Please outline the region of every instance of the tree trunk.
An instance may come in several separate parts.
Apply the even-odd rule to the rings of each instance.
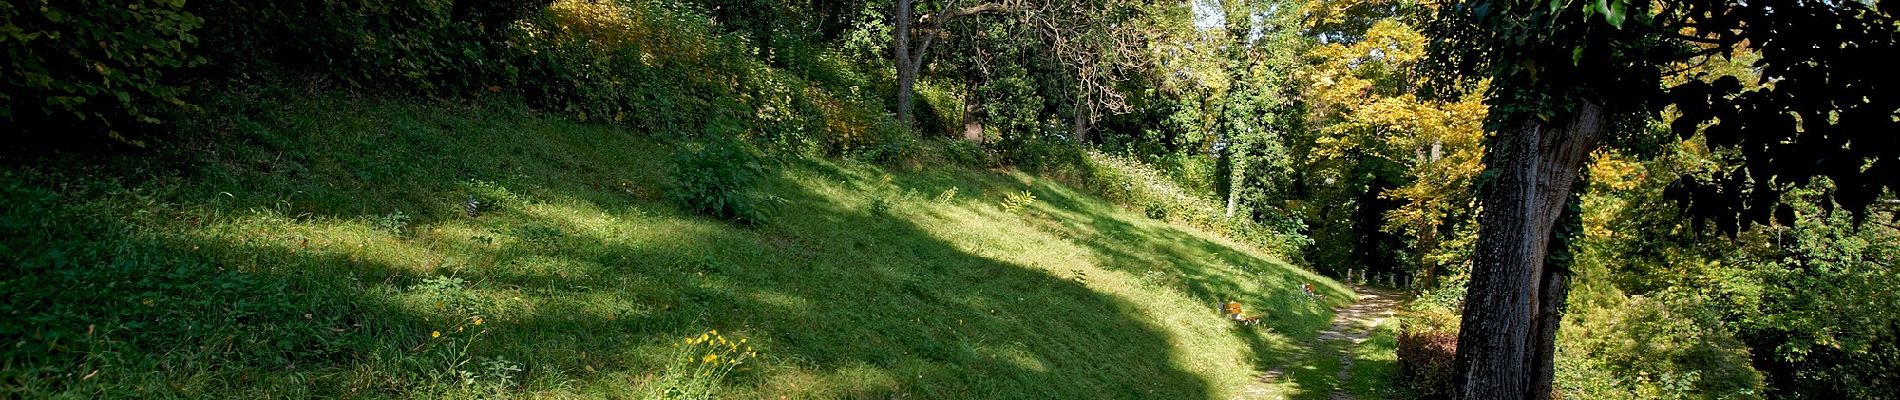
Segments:
[[[1420,213],[1418,222],[1419,236],[1417,243],[1417,265],[1422,267],[1419,287],[1431,288],[1436,286],[1438,266],[1428,261],[1428,257],[1437,249],[1439,241],[1438,236],[1439,222],[1430,216],[1430,213]],[[1443,140],[1434,140],[1428,150],[1420,149],[1419,154],[1420,164],[1432,164],[1441,160]]]
[[[1087,105],[1088,100],[1086,84],[1078,80],[1078,90],[1073,108],[1072,121],[1072,134],[1074,139],[1078,145],[1084,145],[1091,142],[1087,136],[1089,129],[1090,109]]]
[[[976,91],[978,86],[974,83],[966,85],[963,112],[963,126],[962,139],[979,144],[984,141],[984,134],[980,116],[982,109],[979,96]]]
[[[912,0],[896,0],[894,44],[894,55],[898,89],[897,98],[897,118],[904,128],[911,128],[912,95],[915,77],[910,61],[912,57],[909,47],[911,39],[910,33]]]
[[[1539,310],[1533,317],[1530,358],[1526,361],[1532,375],[1526,397],[1535,400],[1551,400],[1553,387],[1555,340],[1562,316],[1561,311],[1567,299],[1569,274],[1568,269],[1546,268],[1541,274],[1539,281],[1540,296],[1537,301],[1541,306]]]
[[[911,129],[914,86],[930,44],[948,22],[962,17],[986,13],[1001,12],[1009,8],[1001,3],[989,3],[955,9],[943,10],[938,13],[925,15],[918,29],[913,29],[913,0],[896,0],[894,44],[894,57],[897,76],[897,117],[904,127]],[[913,31],[925,32],[914,51],[911,47]]]
[[[1458,343],[1457,363],[1465,379],[1465,399],[1508,399],[1547,398],[1551,371],[1550,356],[1562,301],[1567,294],[1566,272],[1544,268],[1551,235],[1580,170],[1608,121],[1599,106],[1585,101],[1575,111],[1548,122],[1532,120],[1519,123],[1514,132],[1498,135],[1489,151],[1485,169],[1497,177],[1483,193],[1483,207],[1479,217],[1480,229]]]

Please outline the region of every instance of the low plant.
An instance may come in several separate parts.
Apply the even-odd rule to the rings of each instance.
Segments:
[[[1006,194],[1001,204],[1004,211],[1013,213],[1026,208],[1034,204],[1037,199],[1034,194],[1028,191],[1023,191],[1019,192]]]
[[[765,173],[762,157],[757,150],[738,138],[714,134],[699,142],[689,143],[674,158],[673,185],[667,193],[667,198],[682,208],[699,214],[754,225],[766,223],[779,199],[753,194],[753,187]]]
[[[698,335],[682,339],[664,370],[652,380],[645,383],[639,399],[712,399],[721,381],[735,370],[742,370],[745,363],[758,355],[745,338],[734,341],[727,339],[715,329]]]
[[[937,195],[934,200],[937,203],[942,204],[946,204],[956,199],[958,192],[958,188],[953,186],[944,190]]]

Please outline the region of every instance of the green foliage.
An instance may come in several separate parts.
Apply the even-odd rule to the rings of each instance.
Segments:
[[[1895,353],[1892,317],[1881,311],[1900,302],[1888,289],[1894,285],[1891,267],[1870,260],[1891,258],[1900,248],[1893,227],[1869,226],[1855,230],[1847,213],[1828,215],[1813,201],[1792,209],[1801,216],[1794,225],[1761,228],[1728,241],[1712,238],[1683,219],[1676,205],[1664,199],[1665,188],[1680,171],[1693,171],[1718,162],[1689,144],[1661,157],[1641,162],[1607,152],[1591,167],[1592,189],[1584,198],[1584,233],[1578,247],[1576,282],[1566,326],[1558,342],[1560,389],[1573,396],[1615,398],[1685,397],[1690,398],[1764,397],[1769,398],[1876,398],[1889,391],[1886,358]],[[1806,200],[1818,200],[1820,191],[1812,188],[1790,191]]]
[[[706,140],[686,144],[673,160],[672,184],[667,193],[667,198],[682,208],[705,215],[752,225],[763,224],[768,221],[779,200],[773,197],[755,194],[755,185],[766,173],[761,156],[756,149],[741,140],[725,135],[710,135]]]
[[[1655,297],[1635,296],[1609,307],[1588,309],[1571,315],[1578,323],[1561,330],[1556,380],[1565,397],[1600,399],[1744,399],[1764,397],[1762,375],[1750,367],[1751,354],[1719,320],[1720,314],[1695,296],[1668,292]]]
[[[1679,113],[1669,126],[1682,140],[1700,134],[1711,149],[1739,152],[1742,160],[1709,176],[1684,175],[1669,196],[1686,206],[1698,224],[1707,224],[1729,235],[1759,225],[1794,223],[1791,202],[1811,201],[1789,191],[1824,177],[1834,189],[1817,201],[1836,203],[1862,223],[1878,200],[1900,194],[1900,146],[1886,145],[1862,146],[1857,143],[1888,143],[1888,132],[1900,130],[1900,121],[1892,117],[1900,105],[1900,76],[1873,66],[1836,67],[1900,51],[1899,9],[1891,2],[1791,2],[1775,4],[1716,2],[1690,2],[1659,17],[1663,32],[1684,26],[1708,49],[1694,53],[1705,61],[1741,52],[1761,55],[1750,67],[1758,79],[1747,83],[1740,77],[1702,72],[1669,90],[1666,98]]]
[[[1271,215],[1264,221],[1257,221],[1243,213],[1233,217],[1227,215],[1224,205],[1215,199],[1183,187],[1169,174],[1132,158],[1090,151],[1076,173],[1082,176],[1077,184],[1132,209],[1140,209],[1144,215],[1220,233],[1290,259],[1296,259],[1311,242],[1302,232],[1306,228],[1298,218]]]
[[[249,77],[275,70],[337,78],[367,88],[392,91],[414,91],[442,95],[467,94],[488,86],[512,83],[506,75],[514,70],[515,58],[505,56],[501,48],[481,39],[479,24],[452,20],[450,5],[501,5],[505,1],[423,1],[339,0],[293,1],[193,0],[187,8],[208,22],[198,33],[203,39],[199,53],[211,60],[202,73],[212,76]]]
[[[895,162],[917,155],[916,139],[891,122],[865,74],[831,50],[810,45],[809,38],[786,30],[804,21],[796,15],[753,6],[786,4],[672,1],[657,2],[564,0],[438,1],[328,0],[305,2],[206,1],[192,1],[191,10],[213,22],[200,32],[212,64],[203,70],[209,75],[243,77],[275,70],[337,78],[359,87],[453,97],[491,94],[520,95],[536,107],[577,119],[637,126],[656,134],[681,137],[721,124],[745,129],[716,128],[726,134],[742,134],[769,149]]]
[[[1014,193],[1005,194],[1000,207],[1006,212],[1015,213],[1033,205],[1037,200],[1033,193],[1026,191],[1022,191]]]
[[[198,40],[191,32],[205,21],[183,10],[183,0],[62,0],[58,1],[11,1],[0,4],[0,46],[6,54],[0,68],[0,120],[10,126],[33,130],[37,140],[56,131],[83,137],[59,139],[89,139],[101,134],[137,145],[143,142],[131,128],[160,123],[160,117],[182,104],[180,97],[186,89],[178,84],[175,72],[201,62],[191,52]]]

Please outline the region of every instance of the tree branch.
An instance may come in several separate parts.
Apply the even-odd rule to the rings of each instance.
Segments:
[[[1002,3],[985,3],[968,7],[956,8],[954,6],[950,9],[936,13],[922,15],[919,20],[918,28],[929,30],[939,29],[945,24],[955,19],[976,14],[1001,12],[1011,10],[1011,7]]]

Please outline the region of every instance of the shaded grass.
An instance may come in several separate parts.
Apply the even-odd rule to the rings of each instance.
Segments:
[[[58,156],[9,162],[0,176],[1,294],[0,394],[9,397],[611,397],[635,393],[671,362],[677,342],[711,328],[745,340],[761,354],[724,381],[724,397],[1137,398],[1229,398],[1241,396],[1256,372],[1283,356],[1294,338],[1309,338],[1331,319],[1330,306],[1297,302],[1298,282],[1310,281],[1336,299],[1350,292],[1335,283],[1214,235],[1155,221],[1027,173],[944,167],[895,170],[850,162],[782,159],[761,190],[789,201],[771,225],[750,229],[687,215],[660,200],[672,149],[663,142],[613,128],[569,122],[506,105],[428,104],[326,93],[306,97],[268,88],[262,94],[226,96],[208,103],[210,115],[184,125],[188,137],[165,149],[130,157]],[[1236,329],[1216,317],[1215,302],[1237,298],[1267,317],[1264,329]],[[1014,211],[1000,205],[1005,194],[1027,191],[1040,200]]]

